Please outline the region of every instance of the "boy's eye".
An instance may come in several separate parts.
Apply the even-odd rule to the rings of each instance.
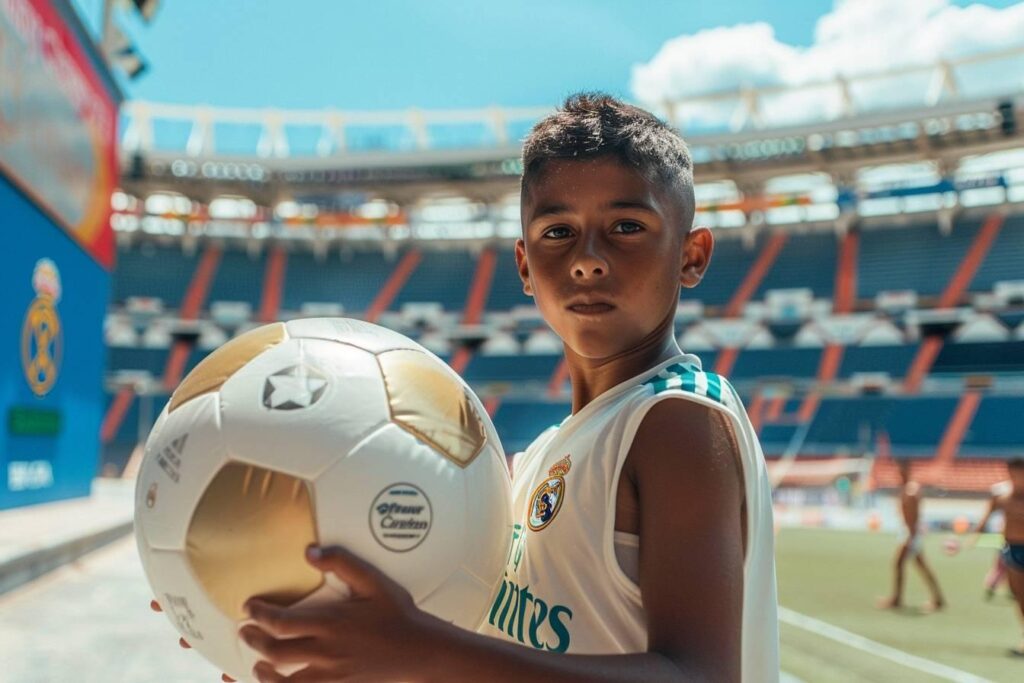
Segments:
[[[562,226],[556,226],[549,229],[543,233],[543,238],[556,239],[562,239],[570,236],[571,232],[568,227]]]
[[[616,225],[612,231],[627,234],[632,234],[640,232],[643,230],[643,226],[635,222],[625,221]]]

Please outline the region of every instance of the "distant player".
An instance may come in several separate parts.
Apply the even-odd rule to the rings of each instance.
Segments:
[[[911,478],[911,462],[905,458],[897,461],[901,481],[900,498],[900,507],[905,527],[902,540],[895,559],[894,574],[894,590],[892,596],[879,602],[880,608],[897,609],[902,607],[905,578],[904,567],[908,559],[913,558],[931,594],[931,599],[922,609],[929,612],[939,610],[945,607],[946,603],[935,575],[925,560],[923,552],[923,536],[920,515],[922,493],[920,484]]]
[[[999,500],[1012,493],[1013,487],[1011,480],[1005,480],[993,485],[990,490],[991,496],[987,510],[973,531],[976,535],[972,544],[976,545],[979,535],[983,533],[991,518],[996,511]],[[997,552],[992,567],[987,574],[984,580],[984,593],[986,600],[991,600],[1000,584],[1005,581],[1007,570],[1001,552]]]
[[[993,498],[989,510],[977,529],[983,529],[983,524],[991,514],[997,510],[1002,512],[1005,518],[1004,533],[1005,544],[1000,554],[1010,588],[1017,602],[1023,626],[1024,626],[1024,458],[1017,458],[1007,463],[1011,486],[1008,491],[1004,488],[999,495]],[[1016,656],[1024,657],[1024,636],[1022,642],[1009,652]]]

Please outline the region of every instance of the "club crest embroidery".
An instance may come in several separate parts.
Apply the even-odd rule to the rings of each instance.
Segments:
[[[571,456],[567,455],[548,470],[548,478],[543,481],[532,494],[530,501],[530,506],[527,523],[531,531],[540,531],[551,523],[560,509],[564,500],[566,483],[565,478],[571,467]]]

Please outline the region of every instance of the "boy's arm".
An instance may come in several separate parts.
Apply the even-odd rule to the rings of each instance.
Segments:
[[[736,447],[720,413],[690,401],[670,399],[656,404],[643,419],[626,461],[638,488],[641,512],[640,588],[648,620],[649,652],[626,655],[568,655],[543,652],[455,628],[417,610],[406,593],[377,570],[338,549],[313,562],[319,569],[336,573],[354,589],[355,599],[328,614],[324,609],[282,609],[259,603],[252,614],[261,628],[245,627],[243,637],[271,662],[310,661],[309,653],[315,654],[313,667],[287,678],[264,664],[258,671],[260,681],[406,680],[427,683],[514,683],[535,678],[570,683],[654,683],[697,680],[740,681],[743,554],[740,513],[743,497]],[[292,648],[286,639],[296,637],[302,642]]]
[[[980,537],[995,511],[1000,508],[1001,501],[999,496],[993,496],[990,500],[987,510],[974,529],[969,533],[973,534],[969,547],[976,547]]]

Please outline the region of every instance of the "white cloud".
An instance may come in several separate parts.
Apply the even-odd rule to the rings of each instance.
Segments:
[[[910,65],[926,65],[965,55],[1024,45],[1024,2],[1002,10],[976,4],[965,7],[952,6],[948,0],[837,0],[832,11],[818,19],[811,47],[794,46],[778,41],[771,26],[762,22],[710,29],[668,40],[648,63],[633,66],[631,88],[635,99],[650,106],[714,92],[733,91],[743,86],[800,85],[845,76],[879,72]],[[782,124],[838,115],[841,105],[838,88],[824,88],[816,92],[787,93],[762,99],[762,115],[767,123]],[[924,103],[933,84],[929,74],[855,84],[851,90],[856,108],[863,109]],[[958,85],[965,96],[1024,89],[1024,58],[1017,58],[1011,63],[962,68],[958,72]],[[716,105],[686,106],[681,111],[683,120],[692,127],[726,125],[737,108],[737,100]]]

